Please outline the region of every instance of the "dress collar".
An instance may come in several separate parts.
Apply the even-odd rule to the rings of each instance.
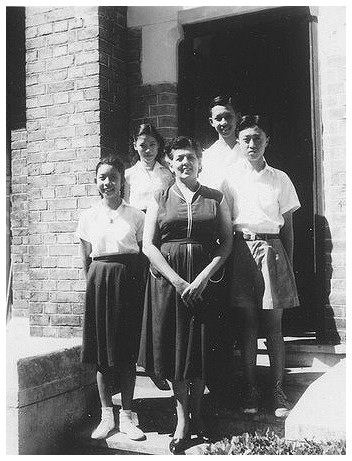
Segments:
[[[185,202],[187,202],[184,196],[179,188],[175,182],[171,187],[171,190]],[[202,187],[200,183],[198,181],[198,186],[194,192],[193,194],[192,203],[194,199],[194,198],[198,193],[201,187]]]
[[[114,213],[117,214],[121,212],[126,206],[128,206],[127,202],[122,198],[119,207],[116,209],[109,209],[110,211],[110,213]],[[106,212],[106,207],[104,207],[102,201],[99,204],[100,208],[104,211]]]
[[[136,167],[144,172],[151,173],[154,171],[159,170],[161,168],[161,164],[157,161],[155,163],[153,169],[149,169],[145,168],[140,160],[138,160],[136,164]]]

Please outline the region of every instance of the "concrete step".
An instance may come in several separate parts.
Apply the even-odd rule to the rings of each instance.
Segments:
[[[140,428],[146,433],[146,441],[131,441],[124,434],[114,431],[105,441],[98,441],[90,439],[90,434],[99,422],[99,415],[94,415],[75,435],[75,440],[71,445],[69,454],[101,453],[110,454],[169,454],[168,448],[176,422],[176,416],[172,391],[162,391],[156,388],[148,376],[144,375],[137,377],[134,399],[134,411],[138,413]],[[244,415],[241,410],[240,391],[242,378],[239,372],[236,376],[235,382],[219,395],[206,391],[204,398],[204,420],[214,442],[226,436],[239,435],[245,432],[264,432],[268,429],[281,437],[285,436],[285,419],[276,418],[272,413],[270,395],[268,391],[270,379],[269,367],[258,367],[258,379],[261,397],[259,411],[257,415]],[[294,406],[308,386],[318,378],[324,372],[310,371],[304,368],[287,369],[285,389],[290,403]],[[202,444],[194,436],[192,443],[186,454],[197,454]],[[121,403],[121,394],[116,394],[113,399],[116,409]],[[116,422],[118,420],[116,410]]]
[[[295,337],[285,337],[286,368],[304,367],[326,371],[346,357],[346,348],[345,344],[334,345],[322,344],[317,344],[315,338]],[[265,343],[265,339],[258,339],[257,360],[257,365],[265,366],[269,366],[269,359]],[[241,366],[240,358],[241,354],[239,348],[235,348],[234,353],[235,363],[237,364],[237,368]]]
[[[104,441],[91,440],[90,435],[99,422],[99,412],[90,416],[84,425],[76,430],[67,454],[158,454],[165,455],[169,454],[168,448],[176,422],[176,417],[172,390],[163,391],[158,389],[142,369],[137,367],[137,377],[134,398],[134,411],[138,413],[140,428],[146,433],[146,441],[131,441],[117,429]],[[204,420],[213,442],[246,432],[264,432],[268,429],[281,437],[285,437],[285,419],[276,418],[272,413],[271,405],[269,361],[264,340],[258,340],[257,372],[260,397],[259,412],[255,415],[244,415],[241,410],[240,389],[243,381],[240,363],[240,352],[234,349],[234,357],[237,364],[233,377],[220,392],[206,390],[204,398]],[[316,345],[312,339],[290,337],[285,339],[286,356],[285,391],[292,408],[294,407],[308,387],[345,356],[345,347],[339,346]],[[198,439],[193,437],[191,445],[185,454],[199,454],[202,445]],[[116,421],[118,421],[117,410],[121,403],[121,394],[116,394],[113,398],[116,411]]]

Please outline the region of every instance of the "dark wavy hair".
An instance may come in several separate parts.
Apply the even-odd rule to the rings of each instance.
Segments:
[[[219,105],[224,107],[229,106],[236,112],[237,106],[236,108],[237,104],[234,100],[232,96],[224,94],[215,97],[210,100],[208,107],[209,114],[211,117],[212,113],[212,108]]]
[[[136,130],[133,135],[133,141],[136,142],[139,136],[143,135],[147,135],[152,137],[157,141],[158,145],[158,153],[156,159],[156,161],[160,161],[162,159],[164,152],[164,147],[165,143],[163,138],[152,124],[141,124]]]
[[[236,129],[236,133],[238,137],[240,132],[248,128],[257,127],[264,131],[267,136],[270,136],[271,130],[271,124],[269,118],[265,115],[255,115],[249,114],[251,115],[245,115],[241,117],[238,123]]]
[[[174,138],[166,144],[165,150],[165,154],[171,161],[173,158],[173,151],[180,149],[192,149],[195,153],[198,159],[202,159],[202,150],[200,145],[198,141],[193,138],[184,136],[179,136]]]
[[[122,180],[124,177],[125,167],[123,162],[116,156],[108,155],[110,156],[100,158],[99,162],[97,163],[95,171],[97,175],[99,167],[103,165],[110,165],[114,167],[118,171],[121,176]]]
[[[110,165],[114,167],[119,172],[121,179],[121,188],[120,193],[122,197],[124,193],[124,189],[125,177],[124,175],[125,171],[125,166],[123,162],[116,156],[108,155],[110,156],[100,158],[99,162],[97,163],[95,171],[96,171],[96,176],[97,174],[100,166],[105,165]],[[102,198],[102,195],[99,190],[99,194]]]

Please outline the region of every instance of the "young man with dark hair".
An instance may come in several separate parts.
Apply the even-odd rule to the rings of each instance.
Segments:
[[[203,152],[202,170],[199,176],[200,182],[207,186],[218,189],[224,178],[226,171],[235,164],[241,156],[237,143],[236,136],[236,126],[239,115],[236,111],[232,98],[226,95],[219,95],[211,100],[209,106],[209,123],[214,128],[218,135],[218,140],[211,146]]]

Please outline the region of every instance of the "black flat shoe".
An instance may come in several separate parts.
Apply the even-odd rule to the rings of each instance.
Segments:
[[[160,378],[155,377],[157,376],[150,376],[151,379],[156,387],[160,390],[166,391],[171,389],[166,379]]]
[[[169,449],[171,453],[171,454],[175,455],[183,453],[188,447],[190,440],[190,435],[188,432],[185,437],[181,438],[173,438],[170,443],[169,445]]]
[[[192,435],[196,435],[197,439],[202,440],[205,442],[209,441],[210,439],[209,433],[205,427],[204,423],[203,423],[199,426],[197,426],[191,419],[190,428],[190,434]]]
[[[202,441],[204,442],[208,442],[210,441],[210,437],[208,431],[204,429],[204,430],[195,431],[194,433],[197,437],[197,439]]]

